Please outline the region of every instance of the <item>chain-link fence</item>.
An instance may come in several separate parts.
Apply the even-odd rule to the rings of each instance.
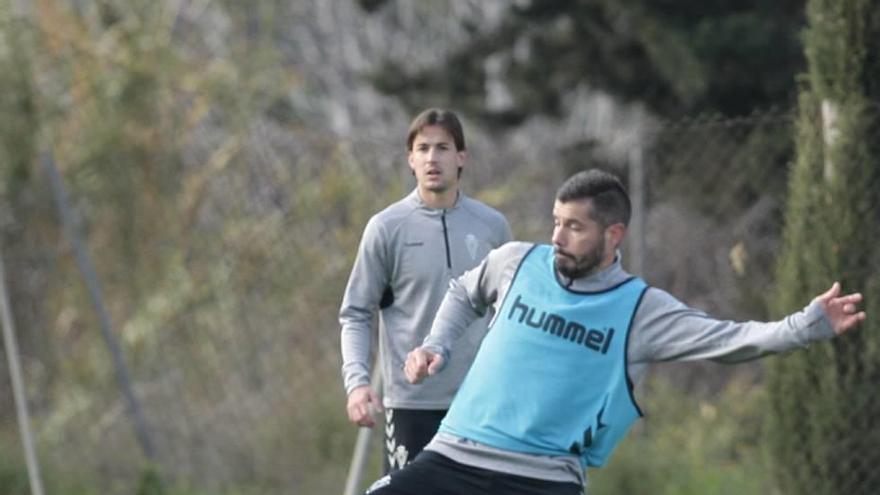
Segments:
[[[341,493],[357,429],[345,420],[336,313],[362,229],[370,215],[405,194],[412,185],[399,142],[337,140],[319,136],[295,139],[273,127],[255,126],[238,138],[220,138],[205,130],[173,171],[126,162],[103,176],[53,157],[71,199],[61,202],[50,186],[47,169],[34,169],[29,197],[17,200],[32,207],[5,220],[3,255],[21,344],[24,375],[39,459],[49,493],[145,493],[157,478],[182,493]],[[580,166],[596,164],[621,174],[641,208],[623,255],[626,266],[685,301],[720,317],[765,319],[778,317],[767,304],[774,289],[774,264],[780,248],[789,165],[794,158],[792,115],[772,110],[737,120],[702,119],[644,124],[619,154],[572,139],[567,146],[547,139],[540,144],[510,135],[504,143],[476,133],[470,145],[474,162],[464,180],[469,192],[505,212],[520,239],[548,241],[553,193],[563,178]],[[640,391],[649,417],[632,435],[639,444],[684,451],[689,443],[669,440],[686,426],[664,417],[675,406],[706,421],[729,414],[732,421],[751,421],[729,436],[707,437],[727,481],[750,479],[752,489],[773,490],[773,480],[760,464],[743,457],[762,452],[760,425],[763,366],[759,363],[730,367],[695,363],[660,366]],[[2,448],[0,493],[28,493],[17,448]],[[623,479],[646,470],[629,464],[648,462],[624,448],[608,467],[609,475],[594,486],[597,494],[620,471]],[[11,391],[4,379],[1,394],[4,445],[18,445]],[[106,311],[111,339],[118,339],[122,357],[114,363],[96,308]],[[77,234],[97,270],[91,283],[77,261]],[[136,410],[141,412],[149,449],[138,436]],[[364,477],[377,475],[379,442],[375,442],[375,455]],[[88,284],[94,283],[102,298],[98,307]],[[668,491],[671,476],[652,480]],[[73,223],[64,232],[59,209]],[[704,493],[730,493],[704,486]],[[131,381],[120,380],[120,365]],[[128,386],[135,404],[125,401]],[[684,398],[671,405],[666,397]]]

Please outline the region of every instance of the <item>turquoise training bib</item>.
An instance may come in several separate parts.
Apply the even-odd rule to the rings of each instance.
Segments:
[[[626,344],[633,316],[647,285],[636,276],[608,290],[595,293],[576,292],[563,287],[556,278],[553,248],[548,245],[537,245],[523,258],[502,304],[461,387],[440,427],[441,431],[501,449],[540,455],[579,455],[583,466],[601,466],[641,413],[632,396],[632,385],[626,374]]]

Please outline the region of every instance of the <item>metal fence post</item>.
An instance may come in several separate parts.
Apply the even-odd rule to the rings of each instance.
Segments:
[[[632,212],[629,227],[626,262],[631,273],[644,277],[644,265],[646,253],[645,233],[646,203],[646,190],[645,151],[646,144],[644,119],[642,119],[638,131],[634,134],[628,155],[629,181],[628,185]]]
[[[109,314],[104,304],[101,290],[94,266],[81,241],[75,217],[70,207],[68,198],[60,175],[50,154],[46,152],[41,159],[42,165],[49,178],[65,232],[73,248],[77,264],[82,274],[99,319],[100,328],[103,339],[111,354],[117,380],[126,400],[128,408],[133,420],[136,436],[147,458],[151,461],[156,461],[157,456],[139,403],[132,389],[131,381],[120,346],[113,333]]]
[[[9,367],[20,432],[25,453],[26,463],[31,491],[32,495],[44,495],[33,439],[33,435],[30,426],[30,418],[27,405],[27,399],[20,365],[18,348],[9,301],[2,255],[0,250],[0,310],[2,310],[2,321],[4,340]]]
[[[362,480],[363,472],[368,456],[368,451],[373,433],[373,429],[368,427],[360,427],[355,445],[351,464],[349,470],[344,491],[344,495],[355,495]],[[376,359],[371,379],[371,386],[378,390],[382,385],[381,362],[381,357]]]

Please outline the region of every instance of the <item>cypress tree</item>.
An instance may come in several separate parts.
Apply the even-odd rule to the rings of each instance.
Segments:
[[[770,452],[779,488],[786,494],[880,494],[880,399],[880,325],[876,324],[880,309],[880,119],[880,0],[810,0],[807,5],[808,26],[803,36],[808,69],[802,78],[796,137],[797,157],[790,176],[784,247],[778,269],[777,313],[796,311],[807,299],[826,290],[835,279],[841,282],[845,292],[862,291],[868,318],[860,327],[835,340],[810,346],[807,350],[772,359],[768,380],[770,403],[767,426]]]

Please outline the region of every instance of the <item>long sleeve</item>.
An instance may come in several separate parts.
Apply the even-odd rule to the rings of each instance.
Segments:
[[[703,312],[687,306],[666,292],[652,287],[646,294],[635,316],[630,344],[629,358],[632,363],[645,363],[663,361],[687,361],[705,359],[726,363],[735,363],[758,358],[767,354],[783,352],[806,346],[813,341],[831,338],[834,334],[819,303],[814,301],[801,311],[774,322],[739,322],[715,319]]]
[[[486,260],[473,270],[467,272],[458,279],[451,280],[449,289],[444,297],[433,323],[431,333],[426,337],[423,345],[427,348],[444,356],[444,361],[449,362],[449,351],[464,332],[474,321],[484,315],[486,306],[482,303],[483,298],[480,293],[479,277],[485,270]],[[476,304],[472,303],[473,296]]]
[[[359,386],[369,384],[370,368],[369,360],[374,316],[390,278],[390,272],[385,237],[382,227],[374,217],[365,228],[345,292],[339,314],[339,321],[341,325],[342,373],[346,393]]]
[[[518,242],[510,242],[490,252],[480,264],[457,279],[450,281],[450,286],[435,317],[431,332],[426,338],[423,345],[427,348],[444,356],[448,362],[450,349],[475,319],[485,316],[489,311],[493,316],[497,303],[504,297],[519,264],[533,244]]]

